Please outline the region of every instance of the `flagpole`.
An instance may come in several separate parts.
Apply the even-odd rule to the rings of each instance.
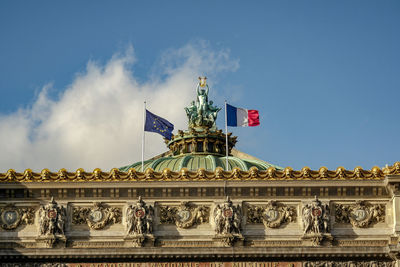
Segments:
[[[226,168],[225,168],[227,172],[229,170],[228,159],[229,150],[228,149],[228,136],[227,119],[227,102],[225,99],[225,124],[226,140]]]
[[[145,129],[146,113],[146,101],[144,101],[143,119],[143,124],[142,141],[142,162],[141,166],[142,168],[142,172],[144,172],[144,157],[145,141]]]

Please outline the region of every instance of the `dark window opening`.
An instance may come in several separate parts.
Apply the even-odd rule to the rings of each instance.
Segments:
[[[197,145],[197,152],[203,152],[204,151],[203,148],[203,142],[198,142]]]
[[[214,152],[214,143],[213,142],[209,142],[208,145],[207,149],[209,153],[210,152]]]

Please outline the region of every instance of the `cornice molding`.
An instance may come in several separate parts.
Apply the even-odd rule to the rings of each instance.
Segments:
[[[120,171],[116,168],[112,168],[110,172],[104,172],[97,167],[93,172],[87,172],[81,168],[72,173],[62,169],[57,172],[52,172],[47,169],[43,169],[40,173],[27,169],[23,173],[19,173],[12,169],[9,170],[5,173],[0,173],[0,182],[4,183],[27,182],[96,182],[111,181],[115,182],[122,181],[202,181],[225,180],[239,181],[242,180],[319,180],[384,180],[386,176],[393,176],[397,177],[400,173],[400,162],[395,162],[392,166],[388,166],[382,169],[376,166],[369,170],[365,170],[358,166],[353,170],[347,170],[343,167],[339,167],[335,170],[329,170],[325,167],[322,167],[318,170],[312,170],[308,167],[304,167],[300,170],[296,171],[289,167],[279,171],[272,166],[266,170],[259,170],[253,166],[248,172],[235,167],[232,171],[225,171],[219,167],[212,171],[208,171],[202,168],[195,171],[190,171],[184,167],[178,172],[174,172],[169,169],[165,169],[161,172],[157,172],[150,168],[143,172],[139,172],[132,168],[125,172]]]

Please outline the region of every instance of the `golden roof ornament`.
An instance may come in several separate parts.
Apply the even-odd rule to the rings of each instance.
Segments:
[[[173,171],[166,169],[160,172],[149,169],[152,174],[148,177],[146,172],[138,172],[133,169],[126,171],[120,171],[117,169],[113,169],[109,172],[103,172],[99,169],[95,169],[101,177],[96,177],[95,172],[88,172],[82,179],[78,177],[78,171],[74,172],[67,172],[59,171],[58,173],[49,171],[49,177],[46,178],[35,172],[26,172],[20,173],[10,170],[6,173],[0,173],[0,183],[31,182],[88,182],[119,181],[123,182],[130,181],[170,181],[186,179],[189,180],[193,179],[200,180],[216,180],[220,179],[233,180],[259,180],[263,181],[268,180],[333,180],[384,180],[386,175],[400,175],[400,162],[396,162],[391,166],[386,167],[382,170],[376,166],[369,170],[365,170],[358,167],[354,170],[345,170],[342,166],[334,170],[329,170],[325,167],[322,167],[318,170],[312,170],[307,167],[302,168],[308,170],[307,174],[302,170],[293,170],[289,166],[285,170],[281,170],[271,167],[267,170],[258,170],[255,166],[247,171],[236,169],[229,171],[224,171],[221,167],[217,167],[214,171],[205,170],[199,171],[191,171],[185,168],[178,171]],[[117,175],[112,179],[111,172],[116,172]],[[357,175],[358,171],[362,172],[363,176]],[[290,170],[290,175],[287,175],[286,170]],[[256,170],[256,176],[251,175]]]
[[[199,83],[200,87],[204,87],[208,84],[206,83],[207,77],[203,76],[204,77],[200,77],[198,78],[200,82]]]

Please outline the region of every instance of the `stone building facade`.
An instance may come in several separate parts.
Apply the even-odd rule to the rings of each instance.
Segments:
[[[52,172],[46,169],[39,173],[27,170],[21,174],[13,170],[0,174],[0,259],[4,266],[53,266],[145,266],[297,266],[399,266],[400,202],[400,162],[381,168],[345,170],[342,166],[333,171],[321,166],[320,170],[283,168],[252,158],[240,158],[233,148],[237,138],[229,135],[229,166],[224,166],[226,149],[218,145],[226,136],[215,128],[214,121],[209,120],[205,126],[196,121],[196,117],[189,113],[190,125],[188,131],[181,131],[166,143],[170,152],[146,162],[145,171],[141,172],[138,164],[105,172],[99,169],[89,172],[82,170]]]

